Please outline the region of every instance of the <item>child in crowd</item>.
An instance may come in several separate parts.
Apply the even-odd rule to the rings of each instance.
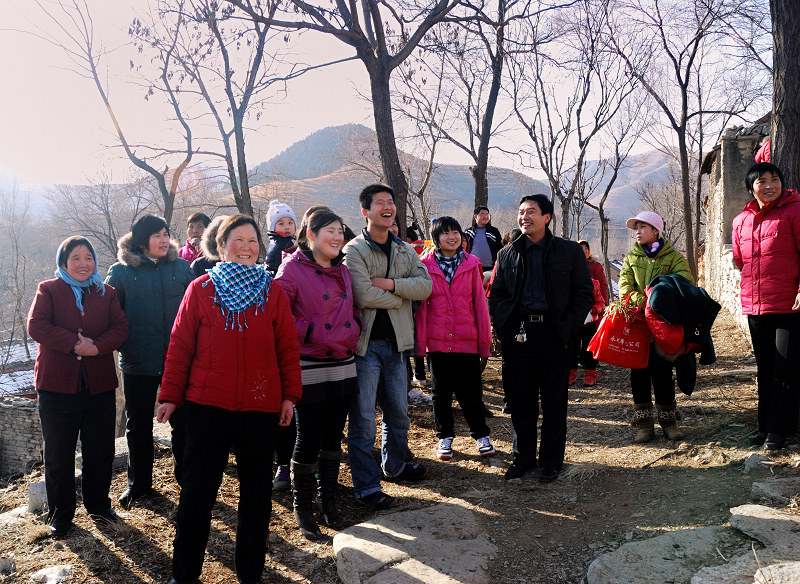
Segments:
[[[201,239],[205,230],[208,226],[211,220],[207,215],[199,212],[195,212],[190,215],[187,220],[187,239],[185,245],[179,249],[179,256],[187,261],[191,264],[192,262],[203,254],[201,247]]]
[[[452,407],[453,393],[458,400],[480,455],[491,456],[496,452],[489,439],[490,434],[481,399],[481,378],[480,359],[490,355],[491,333],[488,306],[484,296],[482,267],[479,259],[463,251],[461,247],[463,233],[459,223],[452,217],[444,216],[433,221],[432,236],[436,250],[421,261],[427,268],[433,281],[432,293],[422,302],[415,314],[417,355],[427,355],[431,374],[435,430],[438,438],[437,457],[443,460],[450,460],[453,454],[454,426]]]
[[[287,205],[276,200],[271,202],[267,211],[267,222],[269,243],[265,262],[269,271],[274,275],[277,271],[282,261],[284,252],[295,245],[296,223],[296,218],[292,209]]]

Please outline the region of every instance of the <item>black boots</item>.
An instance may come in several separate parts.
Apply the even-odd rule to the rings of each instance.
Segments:
[[[293,499],[294,517],[303,536],[312,541],[321,538],[322,534],[314,518],[313,507],[313,502],[317,487],[317,481],[315,475],[315,464],[303,464],[292,460],[290,464]]]
[[[336,492],[338,485],[338,480],[341,455],[341,451],[329,451],[321,450],[318,461],[319,491],[318,507],[324,518],[326,525],[332,528],[339,528],[343,525],[344,521],[336,507]]]

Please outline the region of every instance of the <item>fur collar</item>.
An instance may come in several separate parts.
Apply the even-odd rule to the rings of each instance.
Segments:
[[[128,267],[137,268],[146,263],[152,261],[144,255],[141,250],[134,246],[132,242],[132,233],[129,232],[120,238],[118,242],[118,249],[117,258],[120,263]],[[164,259],[167,262],[173,262],[178,258],[179,246],[177,241],[171,239],[169,251]]]

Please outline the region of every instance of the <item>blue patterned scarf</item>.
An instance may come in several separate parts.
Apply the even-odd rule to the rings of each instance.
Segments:
[[[258,264],[250,266],[234,262],[220,262],[207,272],[215,287],[214,302],[220,306],[222,314],[226,320],[225,330],[235,327],[240,331],[247,327],[245,312],[250,306],[255,306],[255,313],[264,311],[264,306],[268,299],[269,290],[272,280],[264,264]]]
[[[95,264],[94,271],[87,280],[83,282],[79,282],[70,276],[67,271],[58,264],[61,248],[60,246],[56,253],[56,264],[57,268],[54,273],[56,277],[61,279],[66,283],[71,286],[76,299],[76,304],[82,315],[84,314],[83,301],[83,290],[88,291],[89,287],[93,285],[100,291],[101,297],[105,292],[103,280],[98,271],[97,266],[97,257],[94,249],[90,248]]]

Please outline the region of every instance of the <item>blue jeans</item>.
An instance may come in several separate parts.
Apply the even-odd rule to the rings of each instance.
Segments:
[[[370,341],[365,357],[356,356],[359,393],[351,400],[348,435],[348,456],[356,497],[361,498],[381,490],[381,470],[388,476],[397,476],[404,470],[407,450],[407,435],[409,427],[407,393],[408,389],[405,354],[398,351],[394,342],[379,340]],[[375,420],[376,406],[380,406],[382,413],[381,468],[371,454],[376,430]]]

